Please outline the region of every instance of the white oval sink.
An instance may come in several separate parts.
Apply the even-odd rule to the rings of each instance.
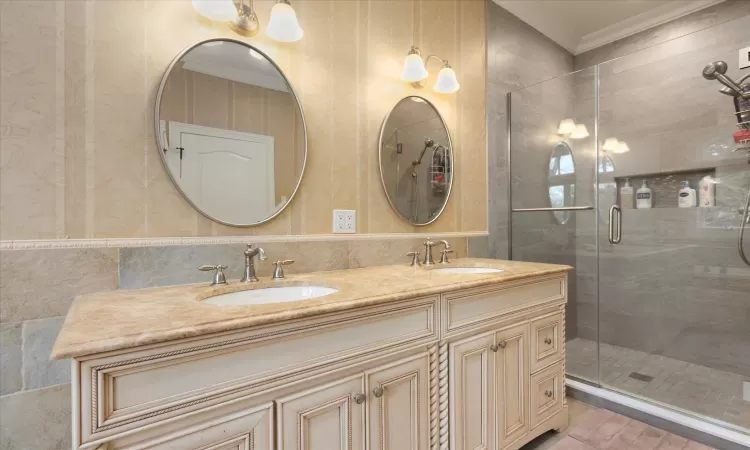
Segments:
[[[289,286],[285,287],[281,287],[254,289],[230,293],[207,298],[202,302],[210,304],[224,306],[241,306],[289,302],[325,296],[338,292],[338,289],[321,286]]]
[[[476,274],[499,273],[504,271],[500,269],[489,268],[475,267],[451,267],[449,268],[445,268],[433,269],[432,271],[436,272],[445,273],[468,274]]]

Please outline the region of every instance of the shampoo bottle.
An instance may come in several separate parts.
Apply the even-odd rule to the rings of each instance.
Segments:
[[[696,201],[696,194],[695,190],[691,188],[688,181],[684,181],[683,187],[679,190],[678,197],[678,206],[681,208],[695,207],[697,202]]]
[[[652,190],[648,186],[646,180],[643,180],[641,188],[638,189],[636,193],[636,209],[648,209],[652,208]]]
[[[715,206],[715,190],[716,186],[713,179],[707,175],[700,180],[699,187],[699,207],[706,207]]]
[[[633,194],[634,192],[632,187],[630,184],[629,179],[626,178],[623,185],[620,189],[620,205],[621,209],[633,209]]]

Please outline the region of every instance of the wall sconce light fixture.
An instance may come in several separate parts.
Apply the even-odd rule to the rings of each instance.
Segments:
[[[615,152],[616,152],[617,148],[618,148],[619,142],[617,138],[611,137],[605,140],[602,146],[602,150],[606,151]]]
[[[585,125],[583,124],[576,124],[574,129],[570,134],[570,138],[573,139],[581,139],[585,138],[589,136],[589,134]]]
[[[624,142],[620,141],[618,144],[616,149],[612,151],[613,153],[618,154],[626,153],[630,151],[629,146]]]
[[[573,119],[564,119],[560,122],[557,133],[560,135],[567,136],[571,134],[575,129],[576,125]]]
[[[426,59],[422,59],[421,53],[418,47],[412,46],[404,61],[404,65],[401,74],[401,79],[411,83],[415,87],[423,87],[423,82],[429,75],[425,66],[432,58],[436,59],[443,64],[433,88],[437,93],[454,93],[460,89],[460,85],[457,79],[455,72],[449,64],[447,60],[443,60],[435,55],[429,55]]]
[[[251,37],[258,33],[260,27],[258,19],[253,9],[252,0],[238,0],[238,7],[233,0],[192,0],[193,8],[202,16],[213,21],[228,22],[231,29],[242,36]],[[303,37],[303,31],[299,24],[294,10],[288,0],[277,0],[271,10],[271,17],[264,33],[272,39],[281,42],[297,42]]]

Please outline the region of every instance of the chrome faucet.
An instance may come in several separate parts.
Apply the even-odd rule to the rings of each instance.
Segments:
[[[222,265],[202,265],[198,267],[198,270],[205,271],[215,271],[213,275],[213,279],[211,285],[211,286],[218,285],[226,285],[227,283],[225,275],[223,271],[228,266]]]
[[[437,243],[430,240],[432,239],[428,237],[426,242],[424,242],[425,252],[424,260],[423,264],[426,265],[431,265],[435,264],[432,257],[432,247],[436,245],[437,245]]]
[[[253,248],[251,244],[247,244],[247,248],[244,252],[245,260],[245,264],[244,273],[241,282],[245,283],[250,282],[257,282],[258,280],[256,275],[254,259],[257,255],[259,260],[266,260],[266,256],[264,250],[259,247]]]
[[[441,258],[440,262],[441,264],[445,264],[449,263],[448,257],[448,253],[452,253],[454,251],[447,241],[445,240],[441,240],[440,243],[442,243],[444,247],[444,248],[441,252]]]

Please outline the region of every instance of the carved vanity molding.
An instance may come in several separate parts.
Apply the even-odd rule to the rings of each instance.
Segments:
[[[516,449],[547,430],[566,428],[568,417],[564,388],[566,273],[562,272],[474,288],[447,290],[441,293],[254,327],[73,358],[73,440],[75,449],[150,449],[359,450]]]

